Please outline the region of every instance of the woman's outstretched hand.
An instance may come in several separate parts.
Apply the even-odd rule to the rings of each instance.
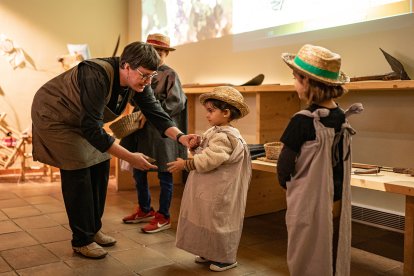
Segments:
[[[185,146],[190,149],[192,148],[192,145],[194,145],[198,142],[196,141],[201,141],[201,139],[200,135],[194,134],[186,134],[188,135],[183,135],[179,138],[179,142]]]
[[[137,153],[132,153],[133,155],[133,157],[131,161],[128,163],[132,164],[130,165],[137,169],[146,171],[152,169],[157,169],[158,167],[150,163],[151,159],[147,156],[141,153]]]

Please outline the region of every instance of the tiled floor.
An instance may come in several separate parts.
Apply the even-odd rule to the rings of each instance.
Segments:
[[[106,209],[103,219],[103,231],[115,237],[118,242],[114,247],[108,248],[109,253],[107,257],[101,260],[89,260],[73,253],[70,244],[71,235],[62,199],[59,182],[49,183],[47,179],[36,176],[30,176],[25,183],[17,183],[18,179],[14,177],[0,176],[0,275],[97,275],[101,276],[134,275],[206,275],[215,273],[209,271],[208,266],[194,263],[194,256],[175,247],[175,226],[183,187],[179,185],[175,187],[171,212],[174,219],[173,228],[156,234],[144,234],[139,231],[139,225],[126,225],[121,222],[121,218],[131,212],[135,205],[135,191],[116,192],[113,183],[109,187]],[[246,219],[238,255],[239,267],[222,273],[219,275],[288,275],[286,260],[287,235],[284,220],[284,211]],[[402,275],[403,235],[357,224],[353,224],[353,239],[351,275]],[[154,199],[158,194],[158,187],[152,188]],[[377,253],[373,254],[366,251]]]

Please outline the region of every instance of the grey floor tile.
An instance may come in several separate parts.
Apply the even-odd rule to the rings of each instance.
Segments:
[[[149,269],[141,271],[139,275],[146,276],[194,276],[195,274],[193,271],[189,270],[184,266],[177,264],[170,264],[172,265],[167,265],[159,267]]]
[[[12,221],[10,220],[3,220],[5,221],[0,221],[0,235],[5,233],[9,233],[22,231],[22,229]]]
[[[143,233],[140,228],[144,225],[139,225],[141,226],[137,229],[126,230],[122,231],[122,234],[132,240],[140,244],[144,245],[148,245],[167,242],[176,240],[175,239],[175,237],[167,233],[165,233],[165,231],[152,234]]]
[[[108,262],[109,259],[108,256],[102,259],[95,260],[87,258],[84,257],[72,251],[72,255],[70,258],[66,259],[64,259],[64,262],[70,267],[74,269],[80,268],[80,267],[88,265],[100,265],[103,263]]]
[[[29,204],[28,202],[20,198],[19,198],[15,197],[17,198],[5,199],[0,200],[0,209],[10,208],[15,207],[28,206]]]
[[[0,210],[0,221],[9,219],[6,215],[5,213]]]
[[[8,272],[0,273],[0,276],[18,276],[18,274],[16,272],[12,271]]]
[[[44,276],[51,275],[68,276],[72,276],[79,275],[79,274],[69,267],[63,262],[55,262],[57,263],[52,263],[28,268],[19,270],[17,270],[20,276]]]
[[[3,250],[5,250],[24,247],[38,244],[38,242],[31,236],[28,233],[24,232],[15,232],[13,233],[8,233],[0,235],[0,255]]]
[[[112,252],[111,256],[118,260],[121,263],[125,265],[132,271],[139,273],[144,270],[172,264],[174,263],[172,260],[165,257],[161,254],[154,250],[147,247],[141,246],[143,247],[124,251],[116,252]]]
[[[194,255],[176,247],[175,245],[175,241],[171,241],[169,242],[161,243],[149,245],[148,247],[156,251],[175,262],[183,264],[188,263],[194,263]]]
[[[32,216],[39,215],[42,213],[38,209],[32,206],[26,205],[27,206],[13,207],[7,208],[3,208],[2,210],[8,217],[13,218],[29,217]]]
[[[116,239],[116,241],[117,241],[115,245],[110,247],[105,247],[105,249],[109,252],[123,251],[136,248],[140,248],[142,245],[132,240],[125,236],[120,232],[108,232],[102,231],[106,234]]]
[[[66,211],[62,211],[64,212],[52,213],[46,215],[51,218],[60,224],[69,224],[68,219]]]
[[[0,194],[0,201],[8,199],[14,199],[18,198],[16,194],[12,192],[8,192],[6,191],[1,193]]]
[[[66,241],[60,241],[42,244],[45,247],[55,255],[59,257],[59,258],[63,260],[71,258],[73,258],[74,255],[73,250],[71,246],[71,242],[68,240],[64,240]]]
[[[41,211],[41,212],[46,214],[51,213],[65,212],[65,208],[63,203],[58,202],[56,203],[50,203],[34,204],[33,206]]]
[[[49,195],[41,195],[39,196],[34,196],[26,197],[23,199],[31,204],[40,204],[44,203],[49,204],[59,204],[62,202]]]
[[[109,207],[115,206],[113,207],[119,206],[123,206],[123,205],[127,206],[131,206],[131,201],[116,193],[110,194],[109,192],[108,197],[108,199],[105,204],[105,206],[111,208]]]
[[[12,269],[2,257],[0,257],[0,273],[12,271]]]
[[[41,212],[45,214],[54,213],[65,212],[65,205],[61,202],[54,202],[52,203],[48,203],[34,204],[33,206],[40,210]]]
[[[16,185],[18,177],[11,182],[0,185],[0,275],[79,275],[97,276],[110,275],[174,275],[212,275],[207,264],[195,264],[193,255],[175,247],[175,229],[178,218],[182,193],[184,186],[176,184],[170,211],[173,228],[156,234],[144,234],[139,229],[146,224],[123,224],[121,219],[132,212],[136,206],[136,194],[134,190],[117,192],[114,183],[115,178],[111,177],[106,205],[106,209],[102,220],[103,224],[102,231],[117,239],[117,245],[105,249],[109,252],[107,257],[101,260],[91,260],[74,253],[71,246],[71,234],[64,206],[59,182],[48,183],[48,179],[37,178]],[[287,233],[284,220],[285,212],[278,212],[245,219],[243,232],[237,258],[239,264],[237,268],[220,273],[221,276],[234,275],[289,275],[286,260]],[[398,261],[403,251],[403,235],[353,223],[353,227],[351,275],[386,275],[395,276],[403,274],[403,264]],[[154,209],[158,207],[159,186],[151,186]]]
[[[119,276],[138,275],[132,271],[127,267],[119,262],[119,261],[115,259],[110,256],[107,256],[104,261],[99,263],[93,262],[78,267],[73,269],[79,275],[86,275],[90,276],[94,275],[101,276]]]
[[[60,261],[57,257],[41,245],[37,245],[33,246],[27,247],[22,248],[12,249],[1,252],[2,257],[16,270],[40,265],[47,264]]]
[[[55,226],[44,228],[28,229],[27,232],[37,239],[39,242],[43,243],[47,243],[66,240],[71,240],[72,238],[72,232],[60,225],[56,226]]]
[[[37,215],[39,216],[34,216],[22,218],[18,218],[12,220],[23,229],[32,229],[50,227],[59,225],[59,223],[47,215]]]

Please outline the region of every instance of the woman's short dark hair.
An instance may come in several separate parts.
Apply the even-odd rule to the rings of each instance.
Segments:
[[[215,108],[220,109],[218,110],[224,111],[227,109],[231,110],[230,111],[230,120],[232,120],[239,119],[241,116],[241,112],[235,107],[223,101],[215,99],[208,99],[204,102],[204,106],[207,103],[211,103],[211,105]]]
[[[129,64],[132,69],[136,69],[140,66],[145,68],[149,70],[156,71],[158,68],[160,62],[160,58],[155,49],[150,45],[146,43],[140,42],[134,42],[127,45],[124,49],[121,55],[120,60],[120,65],[122,69],[126,62]]]

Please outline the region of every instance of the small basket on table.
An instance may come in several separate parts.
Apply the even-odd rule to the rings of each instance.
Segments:
[[[265,151],[266,159],[271,160],[277,160],[278,158],[283,145],[283,143],[281,142],[268,142],[270,143],[265,143],[264,146]]]

